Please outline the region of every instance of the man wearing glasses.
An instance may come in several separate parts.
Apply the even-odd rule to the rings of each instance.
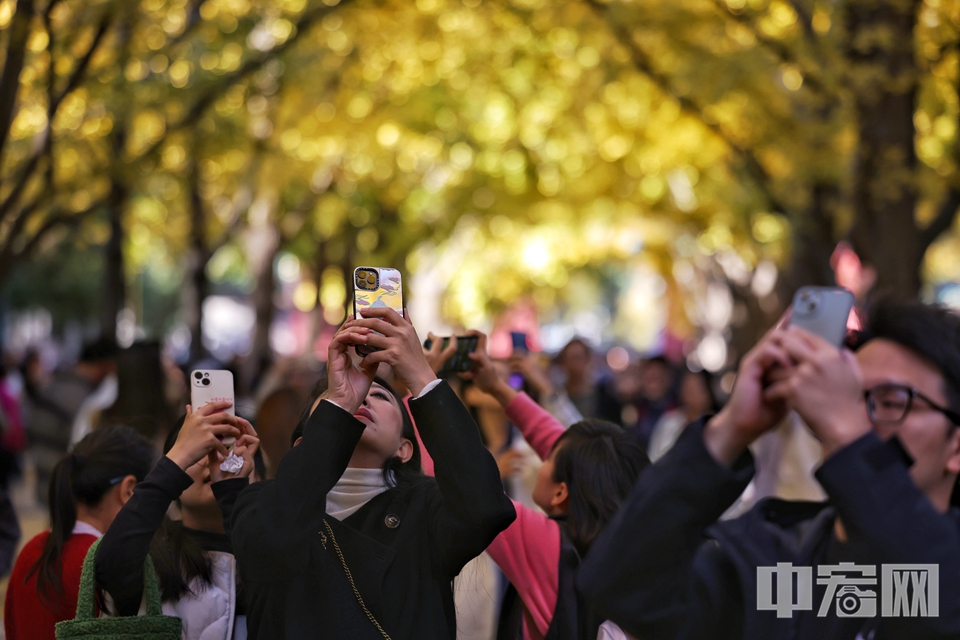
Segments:
[[[731,399],[719,414],[689,426],[672,452],[642,475],[630,498],[594,545],[581,570],[579,586],[602,614],[642,640],[702,638],[764,640],[862,640],[960,638],[960,510],[950,505],[960,468],[960,318],[944,310],[924,305],[885,302],[873,310],[853,354],[798,328],[774,328],[742,361]],[[824,462],[815,474],[829,497],[825,504],[764,500],[737,520],[717,521],[747,485],[755,470],[747,446],[780,421],[788,410],[795,410],[824,445]]]

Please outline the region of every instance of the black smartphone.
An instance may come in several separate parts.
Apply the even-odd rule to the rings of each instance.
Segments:
[[[471,336],[457,336],[457,347],[456,351],[437,373],[438,377],[448,377],[456,373],[469,371],[472,367],[473,361],[469,358],[469,354],[475,351],[479,343],[479,336],[469,335]],[[450,338],[444,336],[442,346],[444,349],[449,345]],[[432,340],[428,338],[424,344],[425,349],[430,349],[432,345]]]

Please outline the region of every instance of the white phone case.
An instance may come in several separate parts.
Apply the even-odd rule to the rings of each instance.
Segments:
[[[211,402],[220,401],[227,401],[235,404],[233,374],[226,370],[197,370],[190,373],[191,391],[191,403],[194,411]],[[235,442],[235,438],[228,437],[223,439],[223,443],[230,449]],[[229,408],[224,411],[231,415],[235,415],[235,407],[232,403]]]

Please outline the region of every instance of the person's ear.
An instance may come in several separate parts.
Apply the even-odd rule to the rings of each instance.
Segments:
[[[555,487],[550,502],[550,506],[561,512],[566,512],[569,507],[569,494],[568,487],[566,482],[558,482]]]
[[[293,444],[294,447],[298,446],[302,440],[302,436],[300,437],[298,437]]]
[[[133,496],[134,488],[138,481],[136,477],[132,475],[126,475],[119,484],[119,497],[121,504],[125,504]]]
[[[414,446],[410,440],[403,438],[402,437],[400,446],[397,451],[397,457],[404,463],[408,462],[412,458],[414,451]]]
[[[954,426],[948,438],[947,447],[948,455],[945,470],[948,474],[956,476],[960,475],[960,427]]]

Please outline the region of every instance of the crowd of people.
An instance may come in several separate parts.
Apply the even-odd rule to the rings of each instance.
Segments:
[[[190,406],[184,374],[151,342],[120,350],[108,340],[89,344],[72,367],[46,372],[36,352],[0,375],[0,571],[11,571],[4,611],[5,636],[11,640],[53,639],[57,622],[74,619],[85,556],[91,556],[99,615],[117,617],[141,614],[154,567],[164,614],[180,618],[184,639],[412,638],[613,640],[722,639],[870,640],[960,638],[960,457],[960,317],[940,307],[884,299],[864,309],[863,325],[842,348],[782,321],[741,359],[731,392],[724,395],[713,377],[656,355],[612,372],[587,341],[575,338],[551,358],[518,348],[505,360],[492,359],[480,331],[468,371],[437,377],[458,346],[432,337],[428,348],[407,316],[376,307],[344,322],[331,340],[324,363],[284,362],[266,370],[231,400]],[[757,489],[758,464],[778,466],[760,445],[799,422],[823,447],[814,475],[826,499],[790,502]],[[15,554],[20,533],[5,489],[29,460],[51,525]]]

